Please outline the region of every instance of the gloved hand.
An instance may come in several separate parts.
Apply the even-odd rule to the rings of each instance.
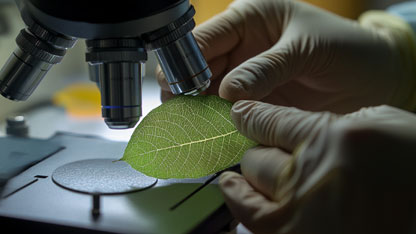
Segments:
[[[211,88],[206,93],[216,94],[233,102],[240,100],[259,100],[278,105],[291,106],[313,111],[329,110],[336,113],[349,113],[362,107],[386,104],[410,110],[416,108],[416,59],[415,38],[409,25],[399,19],[384,13],[365,15],[359,22],[345,19],[302,2],[285,0],[235,0],[227,10],[196,28],[194,34],[206,58],[213,73]],[[157,75],[162,88],[162,101],[172,96],[162,73],[159,68]]]
[[[321,234],[346,233],[416,233],[416,115],[388,106],[370,107],[348,115],[338,115],[327,112],[310,112],[253,101],[240,101],[233,105],[231,115],[238,129],[245,135],[263,145],[247,151],[241,162],[242,175],[231,172],[222,173],[219,182],[227,204],[236,218],[255,233],[317,233]]]

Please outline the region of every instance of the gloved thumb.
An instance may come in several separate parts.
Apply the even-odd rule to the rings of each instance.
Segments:
[[[246,61],[235,68],[226,75],[221,83],[219,90],[219,96],[233,102],[240,100],[260,100],[270,94],[276,87],[285,83],[295,76],[294,72],[298,71],[300,67],[294,63],[293,54],[291,48],[292,44],[280,40],[277,44],[268,50]]]
[[[237,101],[233,106],[231,112],[231,116],[238,130],[247,137],[265,146],[279,147],[291,152],[301,143],[311,136],[315,136],[323,129],[328,126],[334,121],[340,118],[338,115],[328,112],[310,112],[291,107],[278,106],[256,101],[244,101]]]

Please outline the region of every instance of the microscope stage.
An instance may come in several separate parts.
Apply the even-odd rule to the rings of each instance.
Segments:
[[[3,227],[16,231],[69,232],[78,231],[91,232],[136,233],[213,233],[223,231],[233,220],[225,205],[218,187],[215,182],[208,185],[181,203],[180,202],[198,188],[209,178],[157,180],[135,171],[125,163],[117,160],[122,156],[126,143],[113,141],[89,136],[64,133],[58,133],[52,138],[36,144],[38,148],[43,144],[47,145],[44,157],[37,163],[10,180],[4,190],[0,202],[0,221]],[[12,139],[21,141],[22,147],[26,149],[32,145],[31,139]],[[50,149],[55,147],[59,150]]]

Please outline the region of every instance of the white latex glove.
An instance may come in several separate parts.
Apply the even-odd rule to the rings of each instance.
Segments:
[[[364,17],[360,23],[340,17],[302,2],[285,0],[235,0],[227,10],[199,26],[193,32],[213,73],[212,84],[207,94],[216,94],[233,102],[240,100],[260,100],[277,105],[292,106],[311,111],[329,110],[336,113],[349,113],[362,107],[386,104],[410,110],[416,109],[416,86],[415,57],[416,53],[414,36],[410,27],[399,19],[386,14],[380,17]],[[172,96],[160,68],[157,76],[162,88],[162,101]]]
[[[387,106],[382,106],[364,109],[348,115],[337,115],[326,112],[310,112],[253,101],[240,101],[233,105],[231,115],[238,129],[245,135],[263,145],[247,151],[241,163],[242,175],[230,172],[224,173],[220,178],[220,185],[226,201],[234,216],[255,233],[317,233],[321,234],[346,233],[416,233],[416,115],[402,110]]]

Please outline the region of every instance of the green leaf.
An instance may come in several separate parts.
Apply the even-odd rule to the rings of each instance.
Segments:
[[[238,163],[246,150],[257,144],[241,135],[235,127],[230,117],[231,103],[216,96],[178,96],[151,111],[136,128],[127,146],[122,160],[126,161],[135,169],[149,176],[160,178],[197,178],[212,174]]]

